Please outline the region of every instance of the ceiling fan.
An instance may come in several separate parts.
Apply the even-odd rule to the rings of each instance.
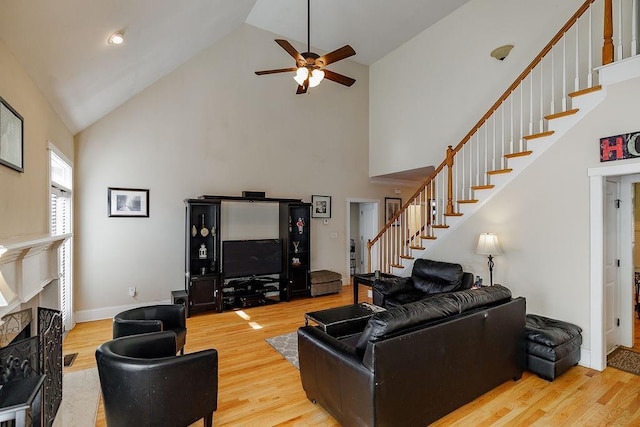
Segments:
[[[357,54],[351,46],[347,45],[321,56],[310,51],[310,0],[307,0],[307,10],[308,14],[307,27],[307,52],[299,53],[287,40],[281,39],[275,39],[275,42],[279,45],[296,60],[296,67],[258,71],[254,74],[261,75],[289,72],[296,72],[294,78],[298,84],[296,94],[306,93],[309,88],[317,86],[324,78],[341,84],[349,87],[355,83],[355,79],[330,71],[324,67],[330,64]]]

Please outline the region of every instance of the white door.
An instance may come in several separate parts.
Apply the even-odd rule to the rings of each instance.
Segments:
[[[619,344],[619,313],[620,309],[618,304],[619,286],[619,262],[620,258],[618,241],[619,219],[619,211],[618,207],[619,193],[619,183],[607,180],[605,189],[604,234],[604,318],[605,340],[607,353]]]
[[[365,273],[369,271],[368,267],[368,254],[367,241],[373,239],[376,235],[378,230],[374,229],[377,225],[377,221],[375,221],[375,214],[376,212],[374,203],[360,203],[360,236],[361,258],[360,272]],[[372,267],[375,268],[375,259],[374,264]]]

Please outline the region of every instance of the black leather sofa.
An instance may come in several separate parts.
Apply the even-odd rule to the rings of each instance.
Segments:
[[[464,272],[460,264],[424,259],[416,259],[410,277],[397,277],[376,279],[373,283],[373,303],[379,306],[389,308],[417,301],[441,293],[470,289],[473,285],[473,274]]]
[[[510,379],[519,379],[523,373],[526,353],[524,335],[526,303],[523,297],[512,299],[510,291],[502,286],[497,286],[460,291],[441,295],[389,309],[373,315],[365,327],[340,337],[330,336],[317,326],[302,326],[298,331],[298,343],[301,380],[308,399],[326,409],[343,426],[425,426]]]

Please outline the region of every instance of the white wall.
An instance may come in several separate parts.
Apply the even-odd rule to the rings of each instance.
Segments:
[[[533,2],[525,0],[472,0],[370,67],[370,175],[374,176],[431,165],[438,166],[445,156],[446,147],[458,143],[549,41],[583,2],[582,0],[542,0]],[[506,60],[500,62],[489,56],[492,49],[507,44],[514,44],[514,48]]]
[[[332,269],[346,277],[346,198],[357,197],[381,200],[393,190],[368,184],[368,69],[349,60],[330,65],[332,70],[355,78],[357,82],[350,89],[327,80],[307,95],[295,95],[296,87],[291,74],[256,76],[254,70],[292,66],[291,58],[274,41],[275,35],[245,24],[226,38],[177,69],[77,136],[76,237],[76,310],[79,320],[109,316],[116,309],[125,305],[168,300],[170,291],[184,287],[184,198],[202,195],[240,195],[243,190],[265,191],[268,197],[300,198],[309,202],[312,194],[332,196],[332,217],[326,226],[319,220],[312,220],[312,269]],[[150,188],[150,215],[149,219],[107,218],[106,203],[107,187]],[[139,288],[136,299],[127,296],[130,285]],[[337,240],[330,237],[332,232],[337,232]],[[256,228],[269,227],[257,223]]]
[[[466,269],[482,276],[488,281],[487,258],[474,253],[479,232],[497,232],[505,254],[495,258],[494,282],[503,284],[511,289],[514,294],[527,297],[527,312],[540,314],[572,322],[583,328],[583,348],[591,349],[589,282],[590,261],[589,188],[588,168],[599,166],[599,138],[638,131],[640,127],[636,107],[635,94],[640,93],[640,79],[608,86],[606,99],[534,163],[449,236],[429,254],[430,258],[461,262]],[[638,163],[638,160],[626,160],[627,163]]]
[[[0,164],[0,245],[5,239],[28,235],[37,235],[49,232],[49,168],[48,141],[52,142],[69,159],[73,162],[73,137],[4,43],[0,40],[0,96],[14,108],[24,119],[24,173],[20,173]]]

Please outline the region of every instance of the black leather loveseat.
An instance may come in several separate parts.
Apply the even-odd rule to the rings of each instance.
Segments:
[[[440,295],[380,312],[372,316],[364,329],[349,331],[354,334],[340,337],[330,336],[317,326],[302,326],[298,331],[298,344],[301,381],[308,399],[321,405],[343,426],[425,426],[508,380],[521,378],[525,364],[525,299],[521,297],[512,300],[510,291],[502,286],[497,286],[461,291]]]
[[[463,271],[461,264],[423,259],[416,259],[410,277],[397,277],[376,279],[373,284],[373,301],[376,305],[389,308],[417,301],[441,293],[470,289],[473,285],[473,274]]]

